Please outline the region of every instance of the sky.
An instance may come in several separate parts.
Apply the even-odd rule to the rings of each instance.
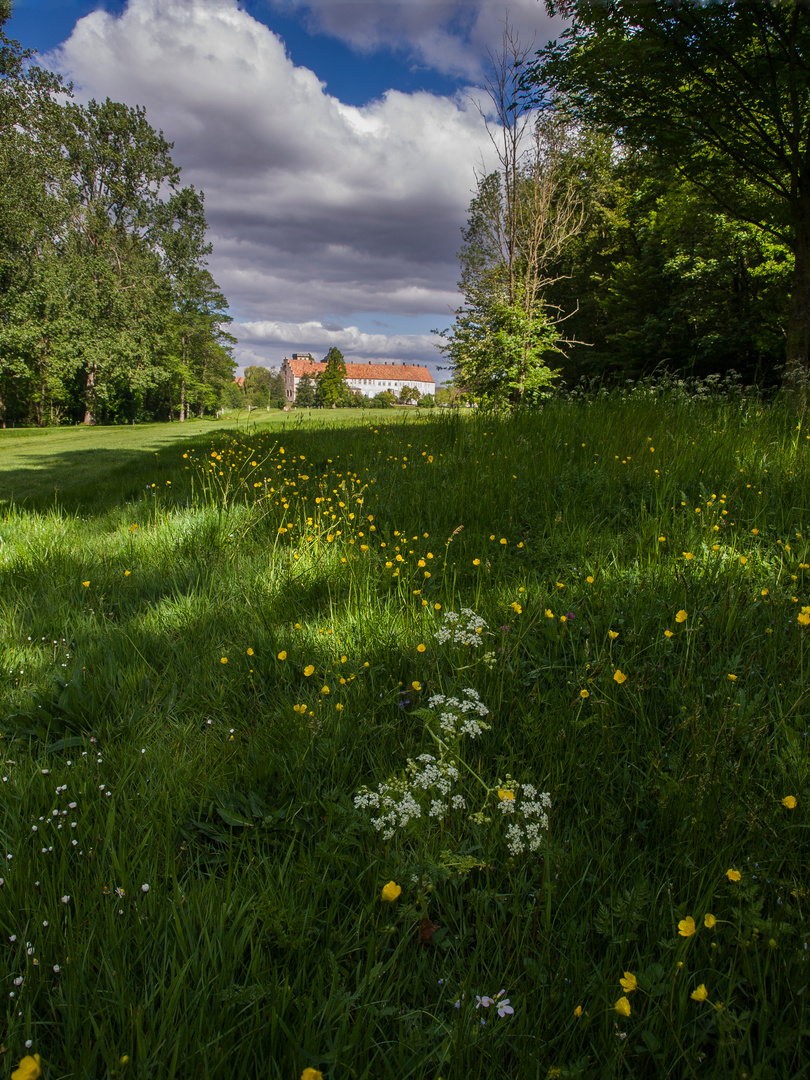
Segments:
[[[229,301],[239,371],[251,363],[276,368],[291,352],[310,352],[319,360],[336,345],[348,361],[396,360],[427,365],[439,383],[448,378],[432,329],[449,327],[459,303],[457,252],[478,172],[492,168],[491,148],[480,110],[486,53],[499,50],[507,8],[503,0],[176,0],[14,0],[6,34],[39,51],[39,62],[72,79],[77,100],[110,99],[146,107],[148,121],[174,143],[173,161],[182,168],[182,182],[203,189],[212,251],[208,267]],[[508,19],[523,41],[540,47],[561,32],[562,24],[548,17],[542,0],[508,0]]]

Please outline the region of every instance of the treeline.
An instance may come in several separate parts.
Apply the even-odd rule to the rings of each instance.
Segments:
[[[30,54],[0,32],[0,419],[1,425],[182,419],[215,411],[233,380],[232,338],[227,333],[227,302],[207,268],[206,224],[202,191],[180,186],[180,171],[170,158],[171,144],[148,124],[144,110],[111,101],[76,104],[60,77],[30,65]],[[0,4],[0,27],[6,21]]]
[[[737,372],[747,384],[786,387],[801,405],[807,398],[810,338],[810,8],[797,0],[708,5],[699,0],[593,3],[588,0],[549,0],[547,6],[568,16],[563,36],[536,55],[508,28],[490,70],[486,113],[498,166],[478,179],[460,252],[462,304],[444,342],[456,382],[478,400],[504,406],[532,404],[561,374],[569,386],[585,376],[611,382],[663,371],[701,377]]]

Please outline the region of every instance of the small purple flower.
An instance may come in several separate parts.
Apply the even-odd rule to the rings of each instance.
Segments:
[[[502,625],[500,628],[502,633],[509,633],[511,628],[507,625]]]
[[[567,613],[565,617],[567,621],[575,621],[575,614],[573,613]]]

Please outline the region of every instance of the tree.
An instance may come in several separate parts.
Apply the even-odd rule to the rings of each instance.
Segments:
[[[317,401],[319,405],[326,407],[348,404],[349,394],[347,383],[347,371],[343,355],[337,347],[331,347],[324,358],[326,368],[317,377]]]
[[[311,378],[308,374],[304,374],[300,379],[297,386],[295,402],[296,407],[309,408],[316,406],[316,391]]]
[[[419,401],[419,392],[417,388],[406,385],[403,385],[400,391],[399,398],[399,403],[404,405],[415,404]]]
[[[532,86],[541,101],[562,97],[582,123],[598,125],[611,132],[628,148],[651,152],[701,188],[729,215],[755,225],[794,253],[785,354],[785,380],[805,397],[810,347],[810,10],[801,0],[740,3],[704,3],[699,0],[653,0],[645,4],[619,0],[604,4],[589,0],[547,4],[574,19],[560,41],[551,43],[527,70],[523,86]]]
[[[485,117],[499,165],[496,171],[480,177],[462,239],[460,289],[465,299],[452,329],[443,333],[447,343],[441,349],[448,355],[455,380],[477,399],[503,407],[533,404],[540,387],[550,384],[555,374],[546,365],[546,356],[561,349],[560,314],[549,306],[547,293],[554,280],[547,270],[581,225],[582,215],[574,184],[563,166],[572,134],[564,115],[540,116],[520,88],[522,69],[530,52],[506,24],[500,55],[491,57],[486,87],[495,121]]]

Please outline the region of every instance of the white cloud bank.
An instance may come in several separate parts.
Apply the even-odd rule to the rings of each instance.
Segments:
[[[363,314],[424,317],[444,326],[458,301],[456,253],[480,155],[490,152],[480,115],[469,99],[391,91],[363,108],[348,106],[328,94],[314,73],[291,62],[280,39],[231,0],[131,0],[120,17],[99,10],[78,21],[69,39],[46,59],[73,80],[79,98],[105,97],[146,106],[149,121],[175,143],[174,159],[183,169],[183,181],[204,189],[214,251],[210,267],[237,317],[233,330],[244,343],[240,362],[278,363],[288,348],[313,349],[346,341],[349,353],[438,360],[427,335],[367,335],[355,328],[325,329]]]
[[[359,52],[371,52],[383,47],[405,54],[417,63],[449,75],[479,83],[482,76],[482,61],[488,51],[498,52],[506,16],[512,28],[527,45],[535,41],[538,48],[562,30],[564,21],[548,16],[543,0],[268,0],[270,6],[285,13],[296,11],[304,12],[312,28],[336,37]]]

